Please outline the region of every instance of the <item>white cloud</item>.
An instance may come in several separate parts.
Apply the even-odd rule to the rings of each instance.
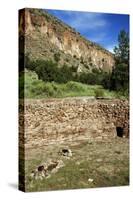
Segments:
[[[77,29],[81,28],[80,29],[90,30],[94,29],[93,30],[98,28],[102,28],[108,25],[107,21],[104,19],[103,14],[95,13],[88,13],[84,12],[80,13],[81,12],[74,12],[72,13],[73,12],[69,13],[69,24],[73,27],[77,28]]]
[[[104,17],[105,16],[101,13],[84,12],[72,11],[66,11],[52,10],[52,14],[53,14],[57,16],[64,21],[74,28],[78,29],[87,30],[92,30],[103,27],[107,26],[108,24]]]
[[[115,44],[107,46],[105,48],[112,53],[114,53],[114,47],[117,45]]]
[[[106,38],[107,40],[107,34],[104,32],[105,33],[101,32],[103,33],[96,34],[93,36],[88,36],[89,39],[94,42],[99,43],[105,41]]]

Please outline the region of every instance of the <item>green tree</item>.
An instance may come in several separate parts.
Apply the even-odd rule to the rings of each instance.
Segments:
[[[124,92],[129,90],[129,39],[128,32],[127,34],[124,30],[120,31],[120,32],[118,36],[118,46],[114,48],[115,56],[115,67],[113,69],[111,77],[110,89],[118,91],[122,91]]]
[[[128,34],[125,30],[121,30],[118,36],[118,47],[117,45],[114,49],[116,62],[118,63],[122,63],[129,64],[129,38]]]
[[[35,70],[38,75],[39,79],[43,79],[41,80],[48,82],[55,81],[56,77],[56,76],[58,73],[58,71],[57,64],[53,62],[50,60],[37,60],[34,62],[32,63],[36,66]]]

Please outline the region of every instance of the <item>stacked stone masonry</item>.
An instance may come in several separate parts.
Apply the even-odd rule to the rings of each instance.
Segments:
[[[32,148],[50,144],[57,142],[61,143],[65,141],[72,141],[81,140],[88,139],[86,140],[112,138],[117,136],[117,127],[121,127],[123,131],[123,136],[128,137],[129,135],[129,102],[126,100],[98,100],[86,98],[67,98],[65,99],[37,100],[25,100],[24,105],[20,100],[20,146],[25,145],[26,148]],[[24,112],[22,111],[24,107]]]

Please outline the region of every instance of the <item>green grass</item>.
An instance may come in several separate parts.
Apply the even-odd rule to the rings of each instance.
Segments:
[[[107,97],[119,98],[123,98],[123,96],[113,91],[110,91],[105,89],[100,85],[91,85],[83,84],[78,82],[70,81],[64,84],[61,84],[53,82],[43,82],[43,81],[38,79],[38,77],[36,73],[31,71],[25,71],[25,75],[23,74],[20,75],[20,98],[23,97],[23,93],[25,96],[25,98],[38,98],[36,99],[43,98],[51,98],[49,97],[56,98],[72,97],[87,96],[96,96],[96,91],[103,91],[102,92],[102,96]],[[25,79],[25,89],[23,92],[24,77]],[[101,92],[99,92],[100,95]]]
[[[129,148],[129,144],[127,139],[119,139],[116,138],[111,140],[95,142],[90,143],[82,141],[78,145],[69,144],[69,146],[72,150],[74,152],[72,157],[69,159],[61,158],[65,164],[65,166],[59,169],[57,173],[52,174],[50,178],[41,180],[35,180],[29,177],[32,170],[36,168],[40,164],[44,162],[49,158],[56,159],[60,159],[56,152],[59,147],[59,145],[45,147],[44,149],[28,150],[29,155],[26,159],[26,191],[41,191],[69,189],[86,188],[104,187],[115,186],[123,186],[129,184],[129,154],[128,150]],[[89,178],[93,179],[93,183],[88,181]],[[115,152],[120,151],[119,155]],[[51,156],[50,152],[52,154],[52,158]]]

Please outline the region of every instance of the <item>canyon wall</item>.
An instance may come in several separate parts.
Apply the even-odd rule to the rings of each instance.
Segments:
[[[114,57],[112,53],[103,48],[99,45],[88,40],[81,36],[79,32],[76,32],[76,30],[65,24],[61,21],[47,12],[39,9],[28,9],[28,8],[20,11],[19,29],[20,37],[25,37],[25,53],[29,55],[31,59],[36,59],[40,58],[45,59],[52,59],[54,62],[55,55],[59,55],[60,59],[58,64],[61,66],[65,64],[76,68],[77,72],[90,71],[94,68],[100,69],[106,71],[111,71],[114,64]]]
[[[129,133],[129,106],[128,101],[124,100],[98,100],[86,98],[74,98],[43,100],[25,100],[25,102],[20,102],[20,139],[20,146],[23,146],[24,142],[26,148],[33,148],[54,143],[61,143],[65,141],[71,141],[82,140],[87,139],[88,141],[91,139],[102,139],[111,138],[119,136],[124,137],[122,136],[128,137]],[[25,107],[24,112],[22,111]]]

